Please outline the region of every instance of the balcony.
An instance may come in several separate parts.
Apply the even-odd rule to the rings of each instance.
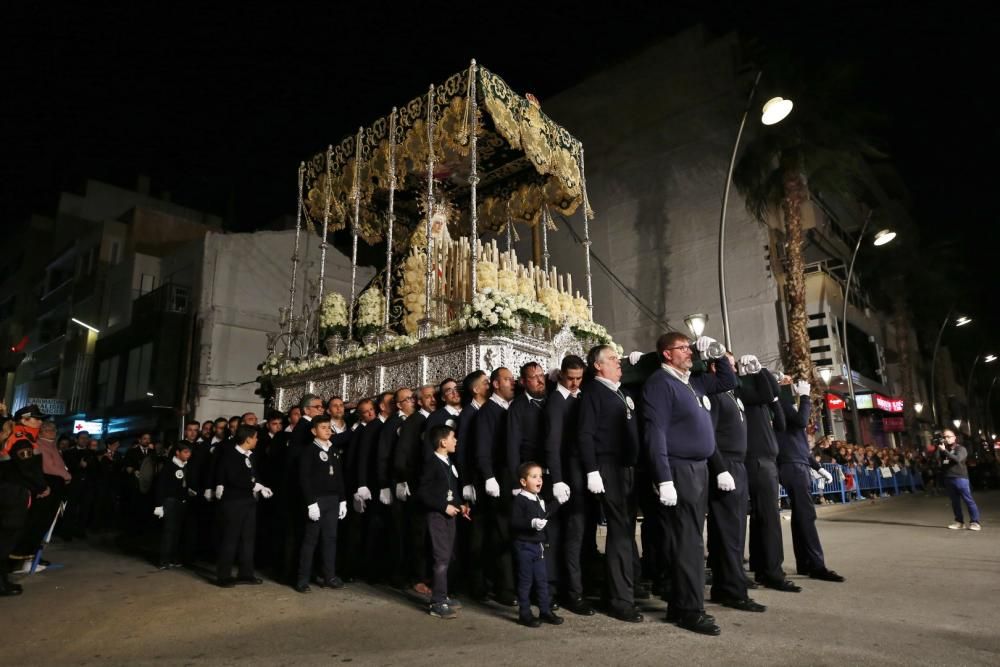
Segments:
[[[168,283],[135,299],[133,306],[132,318],[133,322],[140,318],[162,313],[181,314],[186,314],[190,311],[191,303],[191,287],[170,283]]]

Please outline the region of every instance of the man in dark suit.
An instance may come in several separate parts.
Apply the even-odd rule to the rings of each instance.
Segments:
[[[493,575],[494,599],[502,605],[512,606],[517,602],[514,593],[512,547],[510,536],[510,508],[514,490],[512,477],[507,460],[507,424],[506,413],[514,396],[514,377],[508,368],[500,367],[491,372],[490,381],[492,395],[480,409],[475,421],[475,466],[482,485],[475,493],[483,501],[487,534],[484,539],[489,553],[493,554]]]
[[[430,595],[426,582],[425,536],[427,525],[423,510],[411,497],[417,492],[423,466],[431,451],[425,440],[426,426],[434,408],[435,400],[433,387],[427,385],[418,389],[419,410],[414,413],[412,397],[407,404],[411,413],[401,427],[392,459],[392,467],[396,500],[393,515],[401,541],[400,546],[401,553],[394,571],[399,582],[406,581],[419,595]]]
[[[634,494],[634,467],[637,461],[639,445],[634,400],[620,388],[621,361],[614,347],[599,344],[588,352],[587,366],[594,374],[594,379],[581,394],[578,432],[580,456],[588,491],[598,496],[602,502],[607,522],[606,557],[606,588],[610,614],[615,618],[628,622],[641,622],[643,617],[634,604],[635,499]]]
[[[282,546],[281,571],[281,579],[287,583],[294,584],[296,580],[299,560],[298,554],[302,543],[305,526],[305,518],[301,510],[302,502],[301,489],[299,483],[299,455],[311,445],[313,440],[311,420],[323,413],[323,400],[318,396],[310,392],[301,397],[297,408],[301,416],[285,437],[287,443],[280,457],[282,469],[273,471],[275,475],[280,475],[280,482],[274,512],[281,522],[281,531],[277,540]],[[272,460],[277,457],[269,456]]]
[[[585,531],[588,499],[578,448],[577,438],[580,398],[580,388],[586,364],[579,356],[569,355],[563,359],[558,378],[558,384],[545,403],[543,419],[544,431],[544,454],[542,460],[549,471],[552,495],[559,504],[562,541],[559,550],[553,550],[562,568],[561,577],[564,607],[573,613],[587,616],[595,614],[593,608],[583,597],[583,587],[581,561]]]
[[[483,551],[486,532],[484,521],[480,520],[478,500],[476,488],[480,488],[475,469],[475,430],[476,419],[482,406],[487,402],[490,392],[489,376],[483,370],[476,370],[463,378],[461,395],[464,405],[458,419],[456,452],[453,458],[462,482],[462,497],[475,511],[476,516],[470,523],[460,522],[458,529],[459,566],[463,569],[463,580],[467,580],[469,592],[476,600],[488,599]]]
[[[427,431],[435,426],[444,424],[449,426],[453,429],[457,430],[462,407],[462,396],[457,381],[452,378],[447,378],[438,385],[438,393],[436,403],[437,407],[428,418],[426,427]]]

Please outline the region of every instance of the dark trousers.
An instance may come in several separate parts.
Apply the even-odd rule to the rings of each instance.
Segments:
[[[514,540],[514,547],[517,563],[517,594],[520,617],[531,617],[531,592],[534,587],[540,613],[546,614],[551,612],[551,601],[548,583],[548,569],[545,556],[546,549],[542,543]]]
[[[238,556],[239,578],[249,578],[254,576],[254,550],[256,523],[256,502],[254,498],[229,500],[225,498],[218,503],[219,527],[221,534],[217,564],[217,575],[219,580],[229,579],[232,575],[232,567]]]
[[[683,612],[700,612],[704,606],[704,544],[702,534],[708,499],[708,470],[706,461],[671,462],[671,471],[679,502],[673,507],[660,506],[665,513],[673,551],[672,555],[673,565],[669,603],[671,608]]]
[[[193,555],[197,537],[197,522],[193,512],[193,503],[188,501],[174,498],[166,498],[163,503],[164,511],[159,558],[159,565],[165,565],[178,563],[189,564],[193,561]]]
[[[325,581],[336,577],[337,533],[339,518],[339,506],[340,500],[338,496],[322,496],[317,499],[321,516],[318,521],[308,520],[307,511],[299,557],[297,580],[298,586],[304,586],[310,583],[316,547],[320,546],[323,565],[323,576]]]
[[[43,498],[34,497],[28,512],[25,525],[12,552],[13,557],[33,558],[41,545],[55,517],[64,494],[65,482],[59,477],[46,475],[45,480],[50,490],[49,495]]]
[[[485,510],[486,533],[484,537],[484,547],[492,559],[492,566],[488,568],[493,587],[494,594],[499,597],[514,597],[512,546],[510,531],[510,513],[512,498],[509,480],[497,477],[500,488],[500,496],[496,498],[489,497],[485,492],[477,497]]]
[[[411,497],[405,502],[395,502],[393,506],[395,515],[398,519],[398,528],[401,546],[400,565],[398,569],[401,573],[400,579],[408,583],[413,584],[426,581],[427,577],[427,524],[426,513],[416,498]]]
[[[426,523],[431,544],[432,556],[432,604],[443,603],[448,597],[448,570],[453,554],[456,530],[456,521],[454,517],[450,517],[439,512],[432,511],[426,514]]]
[[[786,577],[782,568],[783,556],[783,548],[778,501],[778,482],[777,465],[773,459],[759,458],[747,458],[746,466],[750,508],[749,549],[750,568],[758,580],[781,581]]]
[[[810,467],[805,464],[785,463],[779,467],[780,480],[786,491],[791,509],[791,519],[792,539],[797,571],[803,574],[826,569],[823,551],[815,524],[816,514],[815,506],[811,494],[811,482]]]
[[[28,513],[29,492],[22,487],[0,481],[0,590],[7,588],[8,558],[17,541],[26,521]]]
[[[567,463],[565,481],[570,488],[570,497],[568,502],[558,510],[562,524],[562,534],[561,557],[563,568],[562,589],[568,599],[578,599],[584,595],[582,570],[583,546],[586,532],[588,505],[592,500],[586,486],[583,473],[579,461],[571,460]]]
[[[562,523],[557,520],[548,522],[546,529],[546,538],[545,546],[548,556],[545,560],[546,567],[548,571],[548,580],[554,589],[558,589],[561,576],[559,560],[550,556],[560,553],[562,538]],[[552,493],[552,481],[550,476],[546,474],[543,479],[543,487],[541,496],[550,511],[554,511],[559,505]]]
[[[962,504],[963,500],[968,508],[971,522],[979,523],[980,519],[979,510],[972,496],[969,479],[961,477],[946,477],[945,482],[952,504],[955,520],[960,523],[964,523]]]
[[[82,538],[86,536],[86,529],[89,525],[94,499],[95,489],[90,479],[78,482],[74,481],[68,485],[66,497],[67,504],[63,521],[63,526],[66,536],[72,538]]]
[[[634,576],[635,538],[634,471],[613,461],[598,461],[598,467],[605,489],[601,499],[607,522],[607,533],[605,554],[606,568],[605,587],[609,604],[615,609],[631,609],[634,605]]]
[[[735,481],[736,490],[727,492],[719,490],[710,477],[708,527],[709,564],[712,570],[712,582],[711,595],[713,599],[720,600],[734,599],[741,600],[748,597],[743,566],[743,552],[745,540],[748,498],[746,469],[742,460],[727,458],[727,466]]]

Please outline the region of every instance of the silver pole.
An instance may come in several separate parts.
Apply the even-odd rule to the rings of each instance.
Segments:
[[[592,277],[591,270],[591,243],[589,233],[589,219],[591,215],[586,184],[584,150],[582,143],[580,146],[580,173],[583,203],[584,239],[582,244],[585,249],[585,263],[586,285],[588,308],[591,320],[593,319]]]
[[[748,97],[746,107],[743,113],[729,163],[722,204],[720,219],[718,250],[718,268],[721,309],[726,349],[732,349],[731,334],[728,313],[728,305],[726,291],[725,266],[725,225],[728,202],[735,162],[743,131],[762,72],[758,71]]]
[[[542,256],[543,260],[543,269],[546,274],[549,270],[549,264],[550,254],[548,250],[548,245],[547,241],[548,237],[548,229],[551,219],[548,211],[547,204],[543,204],[542,213],[542,242],[543,252]]]
[[[855,262],[871,218],[871,212],[869,211],[859,235],[851,260],[843,295],[842,339],[847,381],[851,404],[852,423],[858,444],[863,446],[862,437],[853,381],[853,375],[850,364],[848,341],[848,315],[849,295]]]
[[[290,289],[290,299],[287,320],[287,333],[291,334],[295,299],[297,269],[299,261],[299,252],[301,229],[301,223],[304,204],[303,197],[303,187],[305,166],[304,162],[300,162],[298,173],[298,201],[296,221],[296,229],[292,259],[292,267]]]
[[[391,289],[393,237],[394,221],[394,197],[397,184],[396,178],[395,161],[396,121],[397,108],[393,106],[390,117],[388,149],[389,157],[389,192],[387,234],[385,291],[384,329],[388,332],[390,324],[390,313]]]
[[[975,358],[971,367],[966,387],[966,400],[968,416],[967,420],[969,424],[970,436],[973,435],[973,422],[972,418],[973,412],[971,394],[971,387],[975,369],[982,355],[981,351]]]
[[[931,398],[932,416],[935,427],[939,426],[938,416],[936,402],[936,387],[935,383],[936,369],[936,359],[944,331],[953,313],[953,307],[949,311],[941,325],[936,340],[931,363]]]
[[[471,297],[477,293],[478,238],[477,195],[477,185],[479,181],[477,170],[477,101],[476,97],[477,91],[476,83],[477,69],[477,62],[473,59],[470,64],[468,95],[468,102],[471,113],[470,126],[470,174],[469,178],[470,190],[470,237],[472,248],[470,263],[470,275]]]
[[[331,177],[332,149],[332,145],[330,145],[327,152],[326,161],[325,207],[324,212],[322,237],[320,246],[321,256],[321,262],[319,282],[318,286],[319,294],[319,304],[322,304],[324,293],[325,269],[326,254],[328,245],[327,238],[331,207],[332,190]]]
[[[429,87],[427,102],[427,141],[428,145],[427,184],[426,238],[425,291],[425,305],[424,318],[420,321],[419,331],[422,336],[430,335],[432,322],[431,315],[431,293],[433,272],[432,267],[432,219],[434,211],[434,187],[433,176],[435,160],[433,143],[434,137],[434,114],[433,110],[435,89],[433,83]]]
[[[356,296],[356,282],[358,235],[360,207],[360,166],[362,158],[361,145],[363,128],[359,127],[355,145],[355,158],[352,194],[354,205],[352,225],[351,287],[351,296],[348,317],[348,340],[353,340],[354,315]]]

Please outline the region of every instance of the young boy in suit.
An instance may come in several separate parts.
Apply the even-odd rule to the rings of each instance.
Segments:
[[[424,464],[417,495],[427,509],[426,520],[432,547],[433,563],[433,579],[430,615],[444,619],[454,619],[457,615],[455,610],[460,607],[456,601],[448,597],[448,570],[453,553],[456,530],[456,517],[460,514],[468,517],[468,505],[461,504],[461,488],[457,471],[449,456],[454,453],[457,442],[454,430],[445,424],[431,427],[427,436],[434,449],[434,455]]]
[[[541,465],[530,461],[519,465],[518,474],[521,492],[514,497],[511,515],[511,525],[517,564],[517,589],[519,608],[519,623],[528,627],[537,628],[544,622],[554,625],[562,624],[564,620],[552,611],[545,557],[546,525],[549,517],[540,494],[543,483]],[[539,616],[534,618],[531,610],[530,601],[533,585],[538,600]]]

